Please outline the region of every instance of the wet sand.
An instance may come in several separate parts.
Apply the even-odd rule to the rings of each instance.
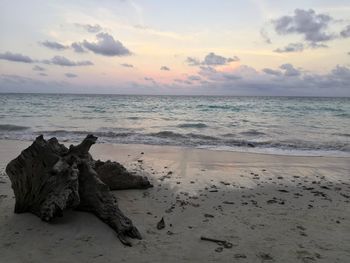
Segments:
[[[3,173],[5,165],[30,143],[15,141],[0,141],[0,249],[1,261],[8,262],[350,262],[350,158],[285,156],[201,150],[177,147],[137,145],[118,145],[98,144],[93,147],[91,152],[94,158],[117,160],[132,170],[149,177],[155,187],[145,190],[128,190],[115,192],[121,209],[131,218],[142,234],[144,240],[133,240],[133,247],[124,247],[117,238],[114,232],[92,215],[80,212],[68,211],[60,218],[49,224],[30,214],[13,214],[14,200],[9,180]],[[232,248],[227,248],[220,243],[202,240],[201,236],[226,241],[232,244]],[[165,223],[165,228],[158,231],[157,224],[163,216]]]

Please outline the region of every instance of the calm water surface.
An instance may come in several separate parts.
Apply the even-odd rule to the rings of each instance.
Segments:
[[[115,95],[60,95],[38,94],[0,94],[0,139],[9,139],[32,140],[41,133],[48,137],[55,136],[60,140],[71,141],[79,141],[89,133],[93,133],[98,136],[100,142],[132,144],[133,143],[163,145],[175,145],[213,149],[290,154],[350,156],[350,98],[302,98],[280,97],[217,97],[195,96],[137,96]]]

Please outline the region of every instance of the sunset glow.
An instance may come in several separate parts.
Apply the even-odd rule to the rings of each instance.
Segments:
[[[348,83],[345,88],[343,83],[349,79],[350,39],[349,13],[350,7],[347,1],[300,1],[277,3],[273,1],[218,1],[182,1],[174,3],[165,3],[161,1],[94,1],[90,0],[73,2],[49,1],[3,1],[1,10],[0,83],[0,92],[43,92],[45,85],[47,92],[128,93],[149,94],[148,88],[152,88],[152,94],[211,94],[211,86],[221,86],[218,94],[253,95],[257,92],[257,81],[264,87],[269,83],[271,87],[263,92],[267,95],[298,95],[300,82],[304,82],[302,94],[349,96]],[[292,76],[280,70],[283,64],[290,64],[298,73]],[[324,79],[324,81],[306,84],[304,79]],[[319,88],[333,82],[332,90]]]

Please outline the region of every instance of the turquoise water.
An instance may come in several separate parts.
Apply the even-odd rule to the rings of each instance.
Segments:
[[[99,137],[99,141],[110,143],[172,145],[214,149],[290,154],[323,155],[350,155],[350,98],[307,98],[285,97],[217,97],[195,96],[137,96],[115,95],[60,95],[38,94],[0,94],[0,139],[9,139],[32,140],[41,133],[48,137],[55,136],[60,140],[69,141],[79,141],[89,133],[93,133]]]

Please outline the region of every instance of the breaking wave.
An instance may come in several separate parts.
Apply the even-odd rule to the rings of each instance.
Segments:
[[[0,131],[21,131],[25,130],[30,129],[30,127],[22,126],[7,124],[0,124]]]

